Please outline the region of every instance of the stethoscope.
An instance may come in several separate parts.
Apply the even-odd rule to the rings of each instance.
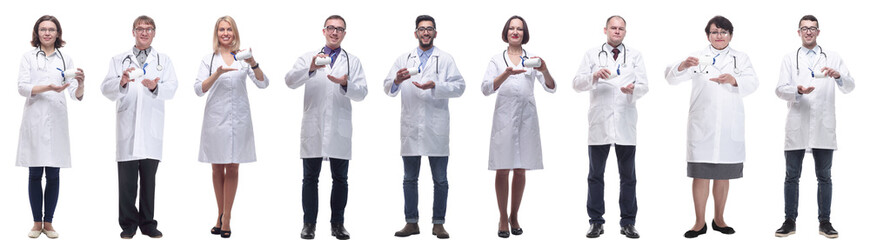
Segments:
[[[795,61],[796,59],[796,65],[797,73],[799,76],[800,72],[799,61],[799,56],[801,48],[798,48],[796,52],[796,56]],[[812,78],[813,77],[815,77],[814,69],[819,62],[820,58],[818,59],[817,59],[815,63],[812,67],[808,67],[809,71],[810,70]],[[823,50],[821,46],[819,46],[820,54],[825,57],[825,62],[827,62],[827,56],[825,52]]]
[[[132,64],[132,57],[135,55],[131,54],[129,54],[122,60],[121,65],[122,67],[126,61],[127,63],[128,61],[128,69]],[[155,52],[155,54],[157,58],[157,64],[158,64],[156,68],[157,71],[162,71],[163,69],[162,65],[160,61],[160,57],[159,53]],[[144,69],[148,64],[149,63],[145,63],[142,68]]]
[[[617,75],[621,75],[620,70],[621,66],[626,66],[627,57],[626,56],[628,49],[623,45],[625,44],[619,44],[624,47],[622,48],[624,49],[623,56],[623,64],[619,65],[618,63],[617,66],[617,70],[616,68]],[[608,43],[604,43],[603,45],[602,43],[601,49],[598,54],[599,64],[599,66],[604,66],[606,65],[602,63],[601,58],[601,53],[605,54],[605,61],[607,61],[606,58],[608,55],[607,51],[604,50],[604,46]],[[618,50],[618,46],[614,48]]]
[[[40,48],[42,47],[37,47],[38,51],[35,55],[36,60],[38,69],[43,70],[45,69],[48,60],[47,57],[46,53]],[[62,74],[63,76],[63,73],[66,69],[65,59],[64,58],[61,51],[60,50],[56,48],[55,50],[59,55],[62,61],[63,65],[63,69],[57,68]],[[44,61],[42,66],[40,68],[38,58],[40,54],[42,54],[46,60]]]
[[[733,61],[734,73],[736,74],[740,74],[740,71],[737,67],[737,63],[736,56],[732,55]],[[704,66],[704,68],[699,70],[694,70],[694,73],[698,73],[709,74],[709,70],[706,70],[708,66]],[[716,58],[719,57],[722,53],[720,52],[713,57],[713,61],[711,65],[709,66],[714,66],[715,68]],[[727,56],[730,52],[730,50],[729,49],[726,53]],[[720,71],[721,73],[721,68]]]
[[[439,74],[439,64],[440,60],[439,56],[429,56],[431,57],[435,57],[436,61],[436,74]],[[422,68],[422,61],[418,66],[418,73],[422,73],[423,69]],[[409,53],[407,58],[406,61],[406,62],[410,61],[411,56],[412,58],[412,53]],[[416,59],[417,57],[415,54],[414,58]]]
[[[503,58],[504,62],[507,67],[510,67],[507,60],[505,56],[507,55],[507,50],[504,50],[503,54]],[[525,50],[526,49],[522,49],[523,53],[523,56],[521,56],[521,60],[524,60],[529,59]]]
[[[350,74],[350,59],[348,53],[342,47],[341,51],[344,52],[345,55],[347,59],[346,60],[348,74]],[[330,58],[336,59],[332,62],[334,63],[334,61],[338,59],[334,58],[340,53],[334,52],[330,55]],[[325,54],[325,53],[324,49],[327,47],[323,47],[325,48],[321,48],[318,54]]]

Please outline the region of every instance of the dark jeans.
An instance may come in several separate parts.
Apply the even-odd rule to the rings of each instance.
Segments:
[[[636,188],[635,163],[635,156],[636,146],[615,145],[615,149],[617,156],[617,161],[620,178],[620,191],[619,204],[621,212],[620,226],[634,225],[637,211]],[[610,145],[588,145],[589,159],[588,190],[587,199],[587,212],[590,218],[589,223],[605,223],[603,216],[605,212],[604,195],[604,174],[606,163],[610,149]]]
[[[830,221],[832,193],[831,171],[833,150],[829,149],[812,149],[813,157],[815,161],[815,173],[818,184],[817,194],[818,212],[818,221]],[[798,214],[799,186],[799,180],[801,175],[803,159],[805,155],[805,150],[792,150],[790,151],[785,151],[786,165],[786,176],[784,184],[785,212],[787,219],[796,219]]]
[[[145,234],[157,228],[157,222],[154,217],[155,179],[159,161],[152,159],[144,159],[131,161],[118,162],[119,211],[119,224],[123,231],[135,231],[138,227]],[[139,206],[138,211],[135,204],[137,197],[137,186],[139,189]]]
[[[403,156],[404,168],[403,190],[404,192],[404,212],[407,223],[417,223],[419,219],[418,204],[418,181],[421,164],[421,156]],[[434,188],[433,215],[432,220],[434,224],[444,224],[445,220],[448,191],[447,169],[448,161],[447,155],[442,157],[428,156]]]
[[[318,184],[323,158],[305,158],[303,161],[303,174],[302,197],[302,202],[304,214],[304,223],[316,223],[318,211]],[[329,159],[332,176],[332,188],[330,204],[332,212],[330,223],[344,223],[344,213],[347,202],[348,194],[348,174],[349,160],[331,158]]]
[[[53,167],[29,167],[29,179],[28,186],[30,203],[34,222],[52,222],[56,206],[59,193],[59,168]],[[43,196],[42,181],[43,171],[45,172],[46,180],[46,186]],[[45,207],[43,216],[43,202]]]

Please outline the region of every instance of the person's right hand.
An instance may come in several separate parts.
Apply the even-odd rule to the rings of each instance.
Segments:
[[[798,93],[803,94],[808,94],[812,92],[812,91],[816,88],[811,86],[809,87],[805,87],[801,85],[798,85]]]
[[[131,67],[127,69],[123,72],[120,82],[120,86],[123,88],[126,88],[127,83],[128,83],[134,80],[129,78],[129,73],[135,69],[136,68]]]
[[[594,81],[598,81],[600,79],[608,79],[608,77],[612,74],[608,69],[604,68],[601,69],[593,74],[593,79]]]
[[[223,66],[219,66],[217,70],[215,70],[215,75],[219,76],[227,72],[239,70],[235,68],[223,68]]]
[[[409,79],[411,77],[407,68],[403,68],[398,71],[397,70],[395,81],[394,79],[394,84],[399,85],[405,80]]]
[[[329,56],[325,54],[321,53],[316,55],[311,59],[310,64],[309,72],[312,72],[318,69],[323,68],[327,65],[320,66],[316,65],[315,62],[316,58],[324,57],[328,58]]]
[[[60,86],[52,84],[48,85],[49,90],[51,90],[57,92],[61,92],[66,89],[66,88],[70,86],[70,83],[66,83],[66,84]]]
[[[699,59],[694,57],[688,57],[687,59],[682,62],[681,63],[678,68],[678,71],[682,71],[690,67],[697,66],[699,65]]]
[[[512,75],[520,74],[526,72],[526,70],[521,68],[519,69],[513,69],[512,67],[508,67],[505,69],[505,73],[509,73],[507,74]]]

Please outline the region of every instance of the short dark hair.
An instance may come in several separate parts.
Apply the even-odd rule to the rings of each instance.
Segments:
[[[62,38],[62,29],[58,19],[56,17],[49,15],[44,15],[38,19],[34,25],[33,30],[31,44],[33,47],[37,47],[41,45],[39,35],[39,26],[42,22],[47,21],[51,21],[56,25],[57,29],[57,37],[53,47],[60,48],[64,46],[66,42]]]
[[[156,25],[153,19],[152,18],[145,15],[141,15],[134,20],[133,25],[133,29],[135,29],[137,24],[141,24],[140,23],[151,25],[156,31]]]
[[[523,25],[523,35],[522,44],[526,44],[529,40],[530,38],[529,29],[526,22],[522,17],[515,15],[514,15],[507,20],[503,29],[502,36],[503,41],[507,43],[508,41],[507,34],[508,36],[508,31],[510,26],[510,22],[514,19],[520,19]]]
[[[800,22],[806,20],[813,21],[811,22],[816,22],[816,27],[818,27],[819,26],[818,21],[816,17],[812,15],[806,15],[802,17],[799,22],[799,28],[800,26]]]
[[[434,18],[428,15],[421,15],[417,17],[415,21],[415,28],[418,27],[420,22],[425,21],[431,21],[433,25],[434,26],[432,27],[437,29],[436,24]]]
[[[718,15],[710,19],[705,27],[705,31],[708,36],[710,33],[710,29],[712,24],[714,24],[719,28],[726,30],[729,33],[733,35],[733,26],[731,22],[726,18],[720,15]]]
[[[618,15],[615,15],[608,17],[606,23],[605,22],[605,27],[609,24],[610,20],[614,18],[618,18],[622,20],[624,24],[626,24],[627,26],[627,24],[624,18]]]
[[[339,15],[330,15],[324,22],[324,27],[326,26],[326,22],[332,19],[340,19],[343,23],[345,26],[346,29],[347,27],[346,22],[344,18]]]

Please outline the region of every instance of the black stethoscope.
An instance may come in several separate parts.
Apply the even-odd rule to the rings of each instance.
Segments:
[[[350,59],[348,54],[345,49],[342,48],[341,51],[344,52],[345,55],[347,59],[346,60],[348,74],[350,74]],[[340,53],[333,52],[332,56],[331,54],[329,58],[338,57],[336,56]],[[325,54],[325,52],[324,50],[326,47],[322,48],[321,48],[318,54]],[[337,58],[334,58],[332,63],[334,63],[335,60],[337,60]]]
[[[801,48],[798,48],[796,52],[796,67],[797,73],[799,76],[800,72],[799,61],[799,56]],[[812,77],[815,77],[815,74],[813,68],[819,63],[819,59],[817,59],[815,64],[811,67],[809,68]],[[820,54],[824,57],[826,61],[824,62],[827,62],[827,56],[825,52],[823,50],[821,46],[819,46]]]
[[[626,66],[627,56],[628,49],[623,45],[625,44],[619,44],[624,47],[622,48],[624,49],[623,56],[623,64],[621,65],[617,65],[617,75],[621,75],[620,70],[621,66]],[[608,43],[604,43],[603,45],[602,43],[601,49],[598,54],[599,64],[599,66],[604,66],[604,65],[601,61],[601,54],[604,53],[606,58],[608,55],[607,51],[604,50],[604,46]],[[617,47],[614,47],[614,49],[618,49],[618,45]]]
[[[132,57],[134,56],[133,54],[129,54],[122,60],[121,65],[122,67],[125,62],[129,62],[128,65],[128,69],[132,64]],[[162,71],[163,69],[162,65],[160,61],[160,57],[159,53],[155,52],[155,54],[157,58],[157,64],[158,64],[156,68],[157,71]],[[146,62],[144,66],[143,64],[143,69],[148,65]]]
[[[740,74],[740,70],[737,67],[737,61],[736,56],[732,55],[733,61],[734,73],[736,74]],[[698,70],[694,70],[694,73],[698,73],[709,74],[709,70],[705,70],[708,66],[706,66],[702,69]],[[716,60],[716,58],[720,56],[721,52],[720,53],[713,57],[713,61],[711,65],[710,66],[715,66]],[[727,56],[730,52],[730,50],[729,49],[726,53]]]
[[[505,56],[507,55],[507,50],[504,50],[503,54],[503,58],[504,62],[507,67],[510,67]],[[523,49],[522,48],[523,53],[523,57],[522,55],[521,58],[522,60],[529,59],[525,50]]]
[[[37,47],[38,51],[35,55],[36,60],[38,69],[43,70],[46,66],[48,60],[47,57],[46,53],[40,48],[42,47]],[[55,50],[59,55],[62,61],[63,65],[63,69],[62,71],[60,68],[56,68],[62,72],[66,71],[66,67],[65,60],[60,50],[56,48]],[[46,60],[43,65],[42,67],[39,67],[38,55],[42,54]]]
[[[435,57],[436,59],[436,74],[439,74],[439,64],[440,60],[439,56],[431,56],[430,54],[430,57]],[[421,68],[422,66],[422,61],[419,66],[418,64],[418,73],[422,73],[423,69]],[[405,62],[410,61],[411,56],[412,58],[412,53],[409,53],[407,58]],[[417,57],[415,54],[414,58],[416,59]]]

